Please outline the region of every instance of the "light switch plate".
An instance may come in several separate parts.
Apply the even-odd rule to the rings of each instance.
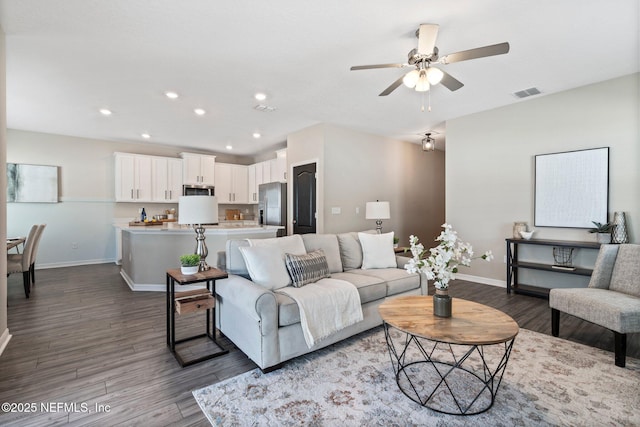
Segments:
[[[336,214],[341,214],[341,208],[339,207],[332,207],[331,209],[331,213],[335,215]]]

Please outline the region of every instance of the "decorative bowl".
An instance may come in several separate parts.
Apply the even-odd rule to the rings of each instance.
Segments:
[[[527,240],[531,239],[532,236],[535,231],[536,230],[533,230],[529,231],[520,231],[520,235],[521,235],[523,239]]]

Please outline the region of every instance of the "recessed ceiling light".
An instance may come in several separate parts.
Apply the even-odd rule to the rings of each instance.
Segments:
[[[253,138],[258,139],[262,136],[261,135],[259,132],[254,132],[253,134]]]
[[[173,99],[177,99],[179,96],[176,92],[168,91],[164,93],[168,98]]]
[[[226,149],[228,150],[232,150],[234,148],[230,145],[226,145]]]
[[[141,134],[142,138],[146,139],[150,139],[151,137],[152,136],[148,133],[143,133]]]
[[[262,101],[266,99],[267,98],[266,94],[262,93],[256,93],[254,96],[256,100]]]
[[[200,108],[195,108],[194,111],[195,114],[201,116],[205,114],[207,112],[204,109]]]
[[[106,108],[101,108],[99,111],[102,115],[107,116],[108,116],[112,115],[112,111]]]

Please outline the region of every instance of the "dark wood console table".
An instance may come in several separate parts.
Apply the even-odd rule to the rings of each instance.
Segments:
[[[512,292],[548,298],[549,289],[540,287],[522,284],[518,283],[518,269],[529,269],[547,271],[558,273],[570,274],[586,276],[591,276],[593,270],[589,268],[577,267],[569,269],[549,264],[524,261],[520,261],[518,257],[518,245],[537,245],[553,247],[579,248],[597,250],[600,248],[600,243],[595,242],[533,239],[528,240],[522,239],[506,238],[507,264],[507,294]]]
[[[182,367],[227,354],[228,350],[223,348],[216,339],[215,314],[215,283],[217,279],[223,279],[228,277],[227,273],[216,268],[211,268],[208,270],[199,272],[193,275],[183,275],[180,269],[171,269],[166,272],[166,333],[167,345]],[[196,313],[206,311],[206,332],[201,334],[176,340],[175,323],[177,309],[183,314]],[[216,350],[187,361],[177,349],[175,345],[200,338],[208,338],[214,345]],[[175,292],[176,282],[179,286],[200,283],[205,283],[207,287],[200,291],[191,291]],[[206,299],[196,298],[198,294],[205,295]],[[182,297],[186,298],[178,301]]]

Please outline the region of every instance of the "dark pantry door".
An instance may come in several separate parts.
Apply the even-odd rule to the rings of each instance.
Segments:
[[[293,234],[299,234],[316,233],[316,164],[313,163],[304,165],[293,167]]]

